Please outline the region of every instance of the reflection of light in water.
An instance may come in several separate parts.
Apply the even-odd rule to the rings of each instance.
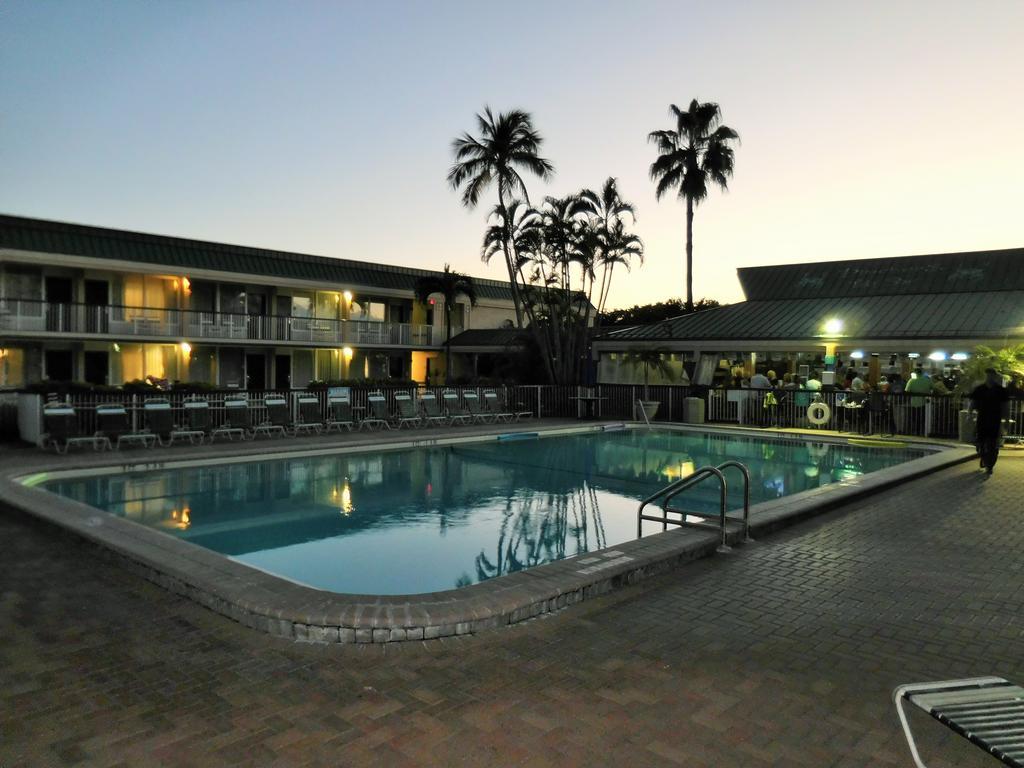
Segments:
[[[348,516],[354,511],[354,506],[352,502],[351,490],[347,478],[346,479],[341,492],[341,514]]]
[[[186,506],[179,512],[176,508],[171,510],[171,523],[170,521],[169,526],[183,530],[187,529],[191,525],[190,514],[190,508]]]
[[[676,465],[671,465],[667,466],[662,470],[662,474],[669,480],[674,480],[684,478],[694,473],[695,469],[695,463],[690,459],[685,461],[681,461]]]

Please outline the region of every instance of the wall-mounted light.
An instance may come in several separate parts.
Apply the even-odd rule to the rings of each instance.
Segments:
[[[342,349],[342,353],[346,362],[350,362],[352,360],[354,353],[353,349],[347,346]]]
[[[854,351],[850,353],[850,358],[859,360],[864,358],[864,352],[859,350]]]
[[[947,357],[946,353],[942,351],[935,351],[928,355],[929,360],[936,361],[936,362],[945,361]]]
[[[347,290],[342,293],[344,299],[345,299],[346,303],[350,303],[353,299],[353,293]]]
[[[910,359],[918,359],[920,356],[920,354],[915,352],[910,352],[912,353],[908,353],[907,357]]]
[[[113,345],[113,351],[119,353],[121,350],[121,346],[119,345],[120,344],[115,342]]]
[[[825,332],[830,335],[837,335],[843,330],[843,324],[841,320],[837,318],[830,318],[825,322],[824,327]]]
[[[182,288],[185,295],[190,295],[191,289],[191,280],[187,277],[182,277]]]
[[[179,345],[180,350],[185,357],[189,356],[192,350],[191,346],[188,342],[182,341]]]
[[[959,352],[952,354],[951,359],[955,361],[964,361],[968,359],[968,353]]]

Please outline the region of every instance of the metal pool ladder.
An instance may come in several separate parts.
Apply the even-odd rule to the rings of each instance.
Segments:
[[[719,518],[721,541],[717,548],[717,552],[728,552],[732,550],[727,543],[727,521],[740,522],[727,517],[728,486],[724,472],[727,468],[737,468],[743,477],[744,491],[742,526],[742,539],[744,543],[753,541],[749,534],[749,507],[750,477],[748,468],[743,464],[734,460],[729,460],[715,467],[707,466],[699,468],[686,477],[669,484],[642,501],[637,511],[637,537],[642,536],[642,524],[644,520],[662,523],[664,531],[668,524],[706,528],[708,524],[703,522],[689,522],[686,517],[691,516],[710,519]],[[694,512],[671,508],[670,503],[674,498],[711,477],[718,478],[720,491],[719,513]],[[659,500],[661,501],[662,516],[644,515],[645,506]],[[679,518],[670,518],[669,514],[679,515]]]

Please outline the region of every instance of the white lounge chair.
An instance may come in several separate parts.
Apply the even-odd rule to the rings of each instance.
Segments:
[[[901,685],[895,689],[893,696],[899,718],[913,758],[917,768],[925,768],[918,751],[903,708],[905,702],[911,703],[1008,766],[1024,767],[1024,689],[1000,677],[971,678]]]

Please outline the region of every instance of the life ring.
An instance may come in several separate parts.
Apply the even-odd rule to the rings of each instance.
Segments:
[[[830,408],[826,403],[820,402],[816,402],[809,405],[807,409],[807,418],[810,423],[816,426],[820,426],[825,424],[830,420],[831,414]]]

